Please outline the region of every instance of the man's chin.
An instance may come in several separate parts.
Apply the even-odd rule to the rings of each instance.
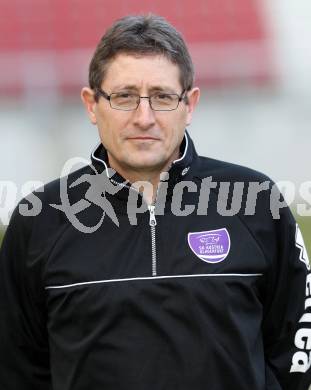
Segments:
[[[166,165],[166,161],[158,158],[157,159],[153,158],[145,158],[138,160],[129,162],[128,166],[135,170],[143,172],[147,172],[162,171],[162,170]]]

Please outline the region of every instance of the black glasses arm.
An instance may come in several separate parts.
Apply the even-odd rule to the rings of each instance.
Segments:
[[[111,96],[106,93],[106,92],[101,89],[97,89],[96,92],[98,94],[105,98],[106,100],[110,101],[111,97]]]

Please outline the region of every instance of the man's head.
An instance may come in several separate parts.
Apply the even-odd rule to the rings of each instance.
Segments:
[[[128,16],[117,21],[105,34],[100,41],[92,58],[89,69],[89,87],[95,91],[100,88],[110,62],[114,59],[117,54],[124,53],[141,56],[156,55],[162,55],[179,67],[180,73],[180,82],[183,90],[189,90],[193,87],[194,73],[192,61],[184,41],[180,33],[162,17],[150,14],[146,16]]]
[[[87,108],[91,121],[98,126],[101,141],[107,150],[110,165],[127,178],[131,178],[133,172],[139,174],[160,172],[168,167],[171,162],[178,157],[179,149],[186,125],[190,123],[193,110],[199,98],[199,89],[193,87],[193,65],[184,41],[179,32],[163,18],[155,15],[146,16],[130,16],[119,20],[109,29],[98,44],[89,68],[89,88],[82,89],[82,98]],[[151,107],[147,98],[139,100],[138,96],[151,97]],[[169,111],[166,112],[164,104],[167,99]],[[127,98],[130,98],[133,104],[128,105]],[[126,103],[120,105],[120,99]]]

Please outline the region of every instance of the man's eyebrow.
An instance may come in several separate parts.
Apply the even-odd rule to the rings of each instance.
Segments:
[[[176,90],[171,87],[162,85],[155,85],[148,89],[150,91],[148,92],[152,92],[161,91],[171,93],[177,93]],[[136,85],[132,84],[122,84],[115,86],[113,89],[113,91],[127,90],[133,90],[138,91],[139,88]]]
[[[171,87],[167,86],[154,86],[152,87],[148,90],[152,92],[155,91],[161,91],[171,93],[177,93],[176,90]]]
[[[129,84],[121,84],[116,86],[112,89],[115,90],[138,90],[137,86]]]

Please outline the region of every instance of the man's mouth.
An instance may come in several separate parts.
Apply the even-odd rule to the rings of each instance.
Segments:
[[[127,139],[132,140],[150,141],[158,141],[159,139],[155,137],[149,136],[137,136],[133,137],[130,137]]]

